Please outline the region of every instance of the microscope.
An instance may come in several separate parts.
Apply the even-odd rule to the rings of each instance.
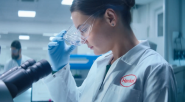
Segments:
[[[15,67],[6,72],[1,75],[0,76],[0,102],[13,102],[13,99],[28,89],[31,88],[32,84],[32,83],[36,82],[40,79],[45,77],[51,73],[52,71],[50,64],[45,60],[42,60],[37,62],[34,60],[30,59],[24,63],[19,67]]]

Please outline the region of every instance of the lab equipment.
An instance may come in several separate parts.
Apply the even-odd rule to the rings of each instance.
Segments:
[[[46,60],[42,60],[36,63],[35,62],[34,60],[29,60],[27,61],[19,67],[15,67],[4,73],[0,76],[0,102],[13,102],[13,100],[12,99],[19,95],[31,87],[33,83],[46,76],[50,74],[52,70],[50,65]]]
[[[29,60],[24,63],[19,67],[15,67],[8,71],[3,73],[0,77],[0,80],[2,80],[6,78],[8,76],[15,72],[17,69],[22,68],[26,70],[28,67],[36,63],[36,61],[31,59]]]
[[[90,16],[84,23],[80,25],[76,28],[75,25],[71,26],[64,35],[63,39],[64,38],[66,42],[66,43],[72,45],[79,46],[83,44],[85,44],[85,43],[88,38],[91,31],[92,30],[95,19],[95,18],[92,17],[94,16]]]
[[[75,70],[89,70],[94,62],[98,57],[101,57],[97,55],[79,55],[71,54],[70,57],[70,62],[69,60],[70,64],[70,69]]]
[[[67,63],[68,65],[70,54],[76,47],[73,45],[67,45],[63,39],[62,36],[63,38],[63,36],[66,32],[67,31],[63,31],[57,35],[48,45],[48,50],[49,56],[51,63],[53,71],[57,71],[64,67]]]
[[[70,56],[70,62],[69,60],[70,64],[70,69],[74,78],[75,78],[75,81],[77,86],[81,86],[85,78],[86,78],[89,71],[91,67],[94,62],[99,56],[95,55],[77,55],[73,54],[71,55]]]
[[[184,80],[185,74],[185,66],[177,66],[179,67],[175,66],[177,67],[173,67],[174,72],[177,84],[177,95],[178,93],[177,97],[177,101],[175,102],[185,102],[185,96],[184,98],[185,94],[185,89],[184,91],[185,85],[185,78]]]

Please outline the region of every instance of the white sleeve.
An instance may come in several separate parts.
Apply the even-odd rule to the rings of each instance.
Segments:
[[[10,68],[10,61],[7,61],[5,65],[4,66],[4,72],[8,71]]]
[[[146,80],[144,87],[144,95],[143,93],[144,101],[142,102],[176,102],[176,98],[177,92],[176,83],[172,68],[169,65],[165,64],[160,64],[162,65],[158,65],[155,69],[154,67],[151,72],[146,72],[149,73],[149,74]]]
[[[79,87],[79,89],[76,85],[76,83],[74,79],[74,78],[71,73],[69,64],[67,65],[59,71],[52,75],[51,73],[48,77],[47,76],[44,80],[44,81],[50,92],[50,94],[52,98],[54,101],[55,102],[78,102],[79,100],[80,90],[78,90],[82,88]]]
[[[79,101],[84,94],[85,94],[84,90],[87,85],[87,84],[89,80],[91,81],[93,77],[91,76],[94,76],[94,72],[96,71],[96,65],[95,61],[89,71],[89,72],[87,76],[80,87],[77,87],[74,78],[71,73],[70,69],[70,65],[69,64],[65,66],[59,71],[52,75],[52,74],[45,78],[44,81],[49,90],[51,96],[54,101],[55,102],[79,102]]]

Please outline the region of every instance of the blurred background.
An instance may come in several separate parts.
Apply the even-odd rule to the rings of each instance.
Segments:
[[[48,58],[47,45],[54,36],[64,29],[67,29],[73,24],[70,12],[70,6],[73,0],[9,0],[0,0],[0,44],[1,48],[0,61],[0,75],[4,70],[4,66],[9,59],[11,59],[11,45],[12,41],[17,40],[21,41],[22,49],[22,54],[36,60],[37,61],[43,59],[49,60]],[[169,62],[173,67],[178,86],[178,102],[185,102],[185,38],[185,0],[136,0],[136,4],[132,11],[132,28],[135,34],[139,40],[149,40],[151,44],[151,47],[155,50]],[[39,88],[45,85],[42,83],[37,83],[21,96],[13,100],[16,102],[40,102],[46,101],[46,102],[50,99],[50,95],[45,91],[45,88],[41,89]],[[92,51],[85,45],[83,45],[74,50],[72,54],[77,55],[83,55],[83,58],[79,56],[79,59],[83,59],[88,60],[84,55],[94,55],[93,51]],[[78,77],[76,79],[78,87],[82,83],[88,72],[89,67],[82,70],[78,69],[72,69],[72,73]],[[32,11],[28,13],[29,17],[22,17],[21,11]],[[71,58],[71,64],[73,61]],[[74,62],[77,64],[79,62]],[[37,90],[40,89],[40,91]]]

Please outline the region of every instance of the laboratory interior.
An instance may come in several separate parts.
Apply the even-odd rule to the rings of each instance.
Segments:
[[[19,60],[13,62],[13,59],[20,56],[12,56],[12,53],[16,53],[17,49],[12,49],[16,44],[20,42],[21,46],[21,56],[26,59],[30,58],[36,61],[36,62],[45,59],[50,63],[50,59],[48,53],[48,43],[52,41],[56,35],[60,33],[63,30],[68,30],[73,24],[72,15],[71,17],[70,7],[73,1],[74,0],[0,0],[0,44],[1,48],[0,55],[0,77],[4,73],[9,70],[8,67],[16,67],[12,64],[18,63],[19,67],[21,63]],[[172,67],[174,75],[176,80],[177,86],[177,102],[185,102],[185,0],[135,0],[135,6],[131,10],[132,19],[131,23],[131,27],[134,33],[138,40],[148,40],[151,48],[161,55]],[[95,55],[93,51],[85,44],[84,44],[75,48],[70,55],[70,69],[73,76],[78,87],[82,84],[84,80],[87,76],[90,69],[93,63],[100,55]],[[36,80],[26,91],[22,92],[18,96],[14,97],[12,102],[53,102],[52,98],[47,87],[42,80]]]

